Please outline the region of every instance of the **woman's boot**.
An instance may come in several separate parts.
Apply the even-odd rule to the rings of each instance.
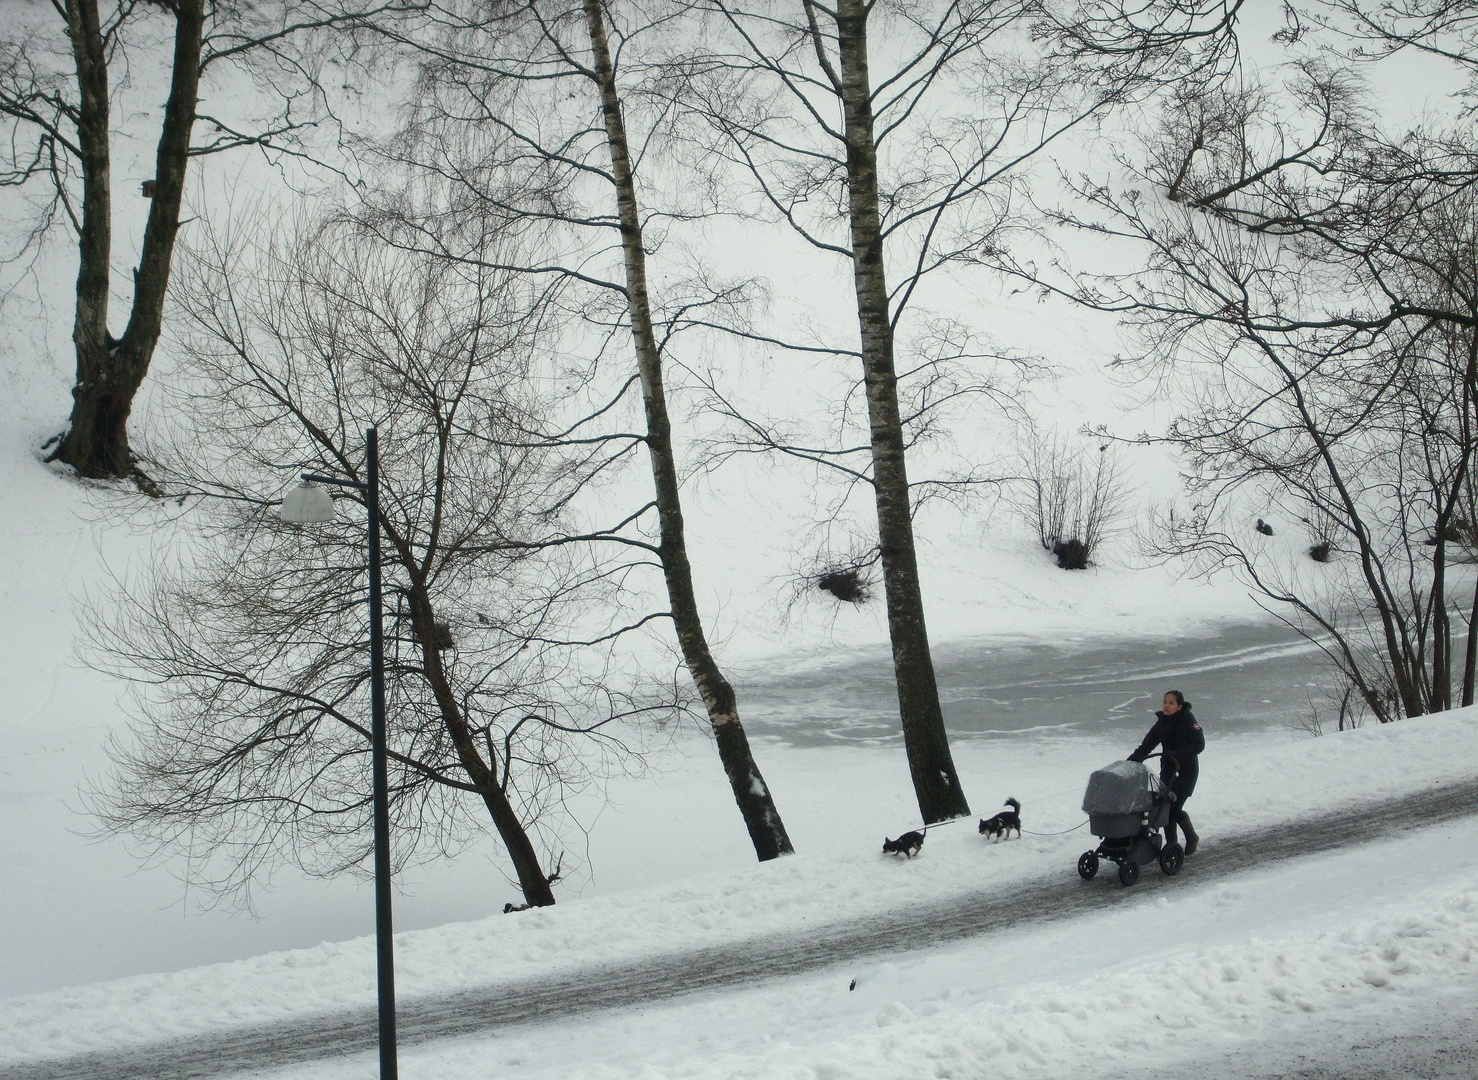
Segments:
[[[1184,850],[1185,857],[1189,857],[1194,854],[1197,848],[1199,838],[1192,825],[1191,820],[1186,811],[1177,811],[1176,818],[1177,822],[1184,831],[1186,839]]]

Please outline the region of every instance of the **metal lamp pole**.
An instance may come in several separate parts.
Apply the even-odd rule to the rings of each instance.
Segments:
[[[374,859],[380,1070],[380,1080],[398,1080],[396,1034],[388,793],[388,764],[385,697],[377,428],[366,429],[366,478],[364,482],[314,474],[302,474],[302,480],[361,490],[364,494],[368,517],[368,552],[370,623]],[[283,503],[283,518],[305,522],[332,520],[331,501],[327,517],[314,516],[314,510],[300,511],[298,517],[289,518],[288,504],[295,491]]]

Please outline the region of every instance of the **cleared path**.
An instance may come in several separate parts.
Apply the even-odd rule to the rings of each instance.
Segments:
[[[750,942],[655,958],[643,963],[590,968],[554,978],[505,983],[445,997],[401,1002],[398,1029],[402,1046],[500,1030],[788,977],[906,947],[916,949],[983,936],[1005,929],[1053,922],[1115,906],[1150,903],[1161,889],[1216,882],[1271,861],[1289,860],[1389,837],[1405,831],[1478,813],[1478,779],[1414,795],[1363,804],[1359,813],[1341,810],[1251,834],[1208,841],[1180,878],[1173,881],[1148,871],[1133,888],[1122,888],[1110,872],[1087,884],[1068,866],[1048,877],[890,916],[820,928],[801,937]],[[370,1052],[375,1048],[376,1017],[366,1009],[196,1037],[189,1040],[0,1067],[0,1080],[181,1080],[291,1065]]]

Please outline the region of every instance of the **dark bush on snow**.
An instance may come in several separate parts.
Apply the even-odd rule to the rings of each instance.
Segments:
[[[1089,548],[1081,541],[1075,538],[1065,542],[1055,541],[1052,548],[1052,553],[1057,559],[1059,568],[1073,570],[1082,570],[1087,569],[1089,562]]]

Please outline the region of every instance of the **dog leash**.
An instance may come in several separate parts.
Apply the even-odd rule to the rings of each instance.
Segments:
[[[946,825],[953,824],[966,819],[957,817],[938,822],[930,823],[923,825],[922,830],[925,834],[931,829],[941,827]]]
[[[1051,832],[1045,833],[1026,830],[1020,830],[1029,835],[1048,837],[1063,835],[1074,832],[1081,828],[1089,822],[1086,818],[1085,821],[1070,829],[1057,832]]]
[[[1081,786],[1057,792],[1030,796],[1027,800],[1023,800],[1023,805],[1028,806],[1058,798],[1066,795],[1073,794],[1082,790]]]

